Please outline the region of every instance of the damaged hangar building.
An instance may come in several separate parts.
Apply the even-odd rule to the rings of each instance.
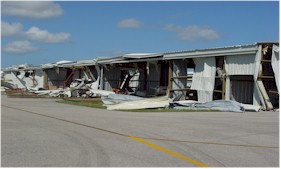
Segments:
[[[250,45],[243,45],[204,49],[162,53],[139,53],[127,54],[115,57],[104,57],[93,60],[77,61],[63,61],[55,63],[36,66],[28,65],[15,66],[8,68],[2,70],[2,86],[15,89],[40,90],[38,91],[62,89],[64,91],[68,89],[78,89],[77,86],[81,86],[81,81],[86,84],[91,94],[88,93],[87,97],[94,97],[100,95],[113,93],[139,96],[144,97],[151,97],[164,95],[177,100],[192,100],[204,103],[216,100],[232,100],[243,104],[257,106],[264,110],[279,109],[279,46],[278,42],[260,42]],[[71,90],[67,97],[80,97],[83,93],[75,93]]]

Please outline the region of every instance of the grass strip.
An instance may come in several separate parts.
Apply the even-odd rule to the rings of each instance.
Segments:
[[[10,98],[51,98],[50,96],[46,95],[39,95],[27,93],[8,93],[6,92],[7,97]]]
[[[102,101],[98,100],[89,101],[77,100],[68,100],[62,99],[64,100],[59,100],[55,102],[61,103],[75,105],[82,106],[91,107],[95,108],[106,109],[105,105],[104,107]]]

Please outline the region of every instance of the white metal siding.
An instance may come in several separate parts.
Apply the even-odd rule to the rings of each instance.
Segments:
[[[16,76],[16,72],[5,72],[4,76],[5,80],[6,80],[11,83],[15,85],[16,85],[17,88],[25,88],[25,87],[22,80],[21,80]]]
[[[255,54],[249,54],[245,55],[240,55],[226,56],[226,71],[227,75],[254,75],[255,71]]]
[[[279,47],[275,45],[273,45],[272,54],[272,66],[274,73],[276,83],[277,89],[279,94],[280,92],[280,88],[279,83],[280,83],[279,79],[280,75],[279,68],[280,70],[279,62],[280,58],[279,60]]]
[[[48,86],[62,86],[64,85],[64,81],[66,78],[66,70],[59,68],[55,68],[53,69],[47,69],[46,71],[48,79]],[[59,69],[59,71],[56,70]]]
[[[215,80],[216,70],[216,64],[215,57],[209,57],[207,58],[194,58],[193,60],[195,64],[195,71],[193,75],[191,89],[197,90],[198,96],[198,101],[201,102],[205,102],[212,101],[213,99],[213,93]]]
[[[31,73],[29,77],[24,77],[23,80],[25,82],[25,86],[28,87],[33,87],[33,83],[34,85],[34,87],[43,88],[44,79],[43,74],[43,70],[39,69],[35,70],[34,71],[34,76],[35,74],[34,78],[35,78],[33,81],[33,75],[32,77]],[[34,84],[33,82],[34,80]]]
[[[254,86],[253,101],[253,105],[262,105],[264,109],[265,107],[266,109],[265,101],[262,95],[259,86],[258,88],[258,84],[257,80],[259,72],[261,60],[262,45],[259,45],[258,48],[258,50],[255,57],[255,62],[254,79],[254,84],[255,82]]]
[[[38,70],[35,70],[35,79],[37,83],[37,87],[42,88],[44,87],[44,74],[42,69]]]
[[[249,76],[236,76],[235,79],[231,80],[231,100],[234,100],[240,103],[251,104],[253,104],[253,99],[254,85],[254,81],[250,81],[253,80],[253,77]],[[247,80],[249,81],[241,81],[242,79]],[[239,79],[241,80],[238,80]]]
[[[148,94],[155,94],[156,92],[157,87],[161,86],[160,85],[160,72],[161,68],[160,65],[156,64],[149,64],[149,73],[147,77],[147,90]],[[159,68],[157,69],[156,70],[156,65]]]

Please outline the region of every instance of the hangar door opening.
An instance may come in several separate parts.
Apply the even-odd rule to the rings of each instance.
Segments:
[[[231,75],[230,78],[231,85],[230,98],[232,100],[234,100],[240,103],[249,104],[253,104],[253,100],[254,84],[254,80],[252,75]]]

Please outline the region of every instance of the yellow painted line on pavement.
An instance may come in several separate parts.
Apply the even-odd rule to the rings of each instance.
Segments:
[[[166,153],[181,159],[193,164],[197,166],[204,167],[211,167],[203,163],[198,161],[182,155],[172,151],[164,148],[155,144],[149,142],[134,136],[130,136],[128,137],[136,141],[151,147],[158,150]]]
[[[139,138],[147,140],[156,140],[160,141],[175,142],[189,143],[200,144],[207,144],[223,146],[234,146],[243,147],[247,147],[252,148],[250,147],[257,148],[279,148],[279,146],[274,146],[258,145],[251,145],[235,144],[220,143],[212,142],[203,142],[197,141],[181,140],[165,139],[157,138],[141,137],[139,137]]]
[[[152,138],[138,136],[139,139],[152,140],[164,141],[177,142],[182,142],[200,144],[207,144],[223,146],[234,146],[259,148],[279,148],[279,146],[275,146],[257,145],[250,145],[232,144],[223,143],[207,142],[194,141],[186,140],[176,140],[170,139]],[[70,123],[86,127],[91,128],[102,131],[118,135],[127,137],[131,137],[129,135],[122,133],[105,129],[94,126],[92,126],[85,124],[80,123],[56,117],[30,111],[18,108],[7,106],[2,104],[1,107],[4,107],[22,111],[29,113],[54,119]]]
[[[149,138],[132,136],[114,131],[109,130],[85,124],[72,121],[64,119],[35,112],[18,108],[8,106],[4,105],[1,105],[1,107],[4,107],[22,111],[25,112],[37,115],[62,121],[78,125],[94,129],[109,133],[118,135],[131,138],[133,140],[141,143],[154,148],[158,150],[166,153],[176,157],[184,160],[198,166],[203,167],[211,167],[203,163],[187,157],[164,148],[144,140],[143,139],[155,140],[162,141],[181,142],[193,143],[202,144],[212,144],[216,145],[233,146],[253,147],[260,148],[279,148],[279,146],[272,146],[252,145],[244,145],[230,144],[220,143],[204,142],[200,142],[184,140],[161,139],[159,138]]]

